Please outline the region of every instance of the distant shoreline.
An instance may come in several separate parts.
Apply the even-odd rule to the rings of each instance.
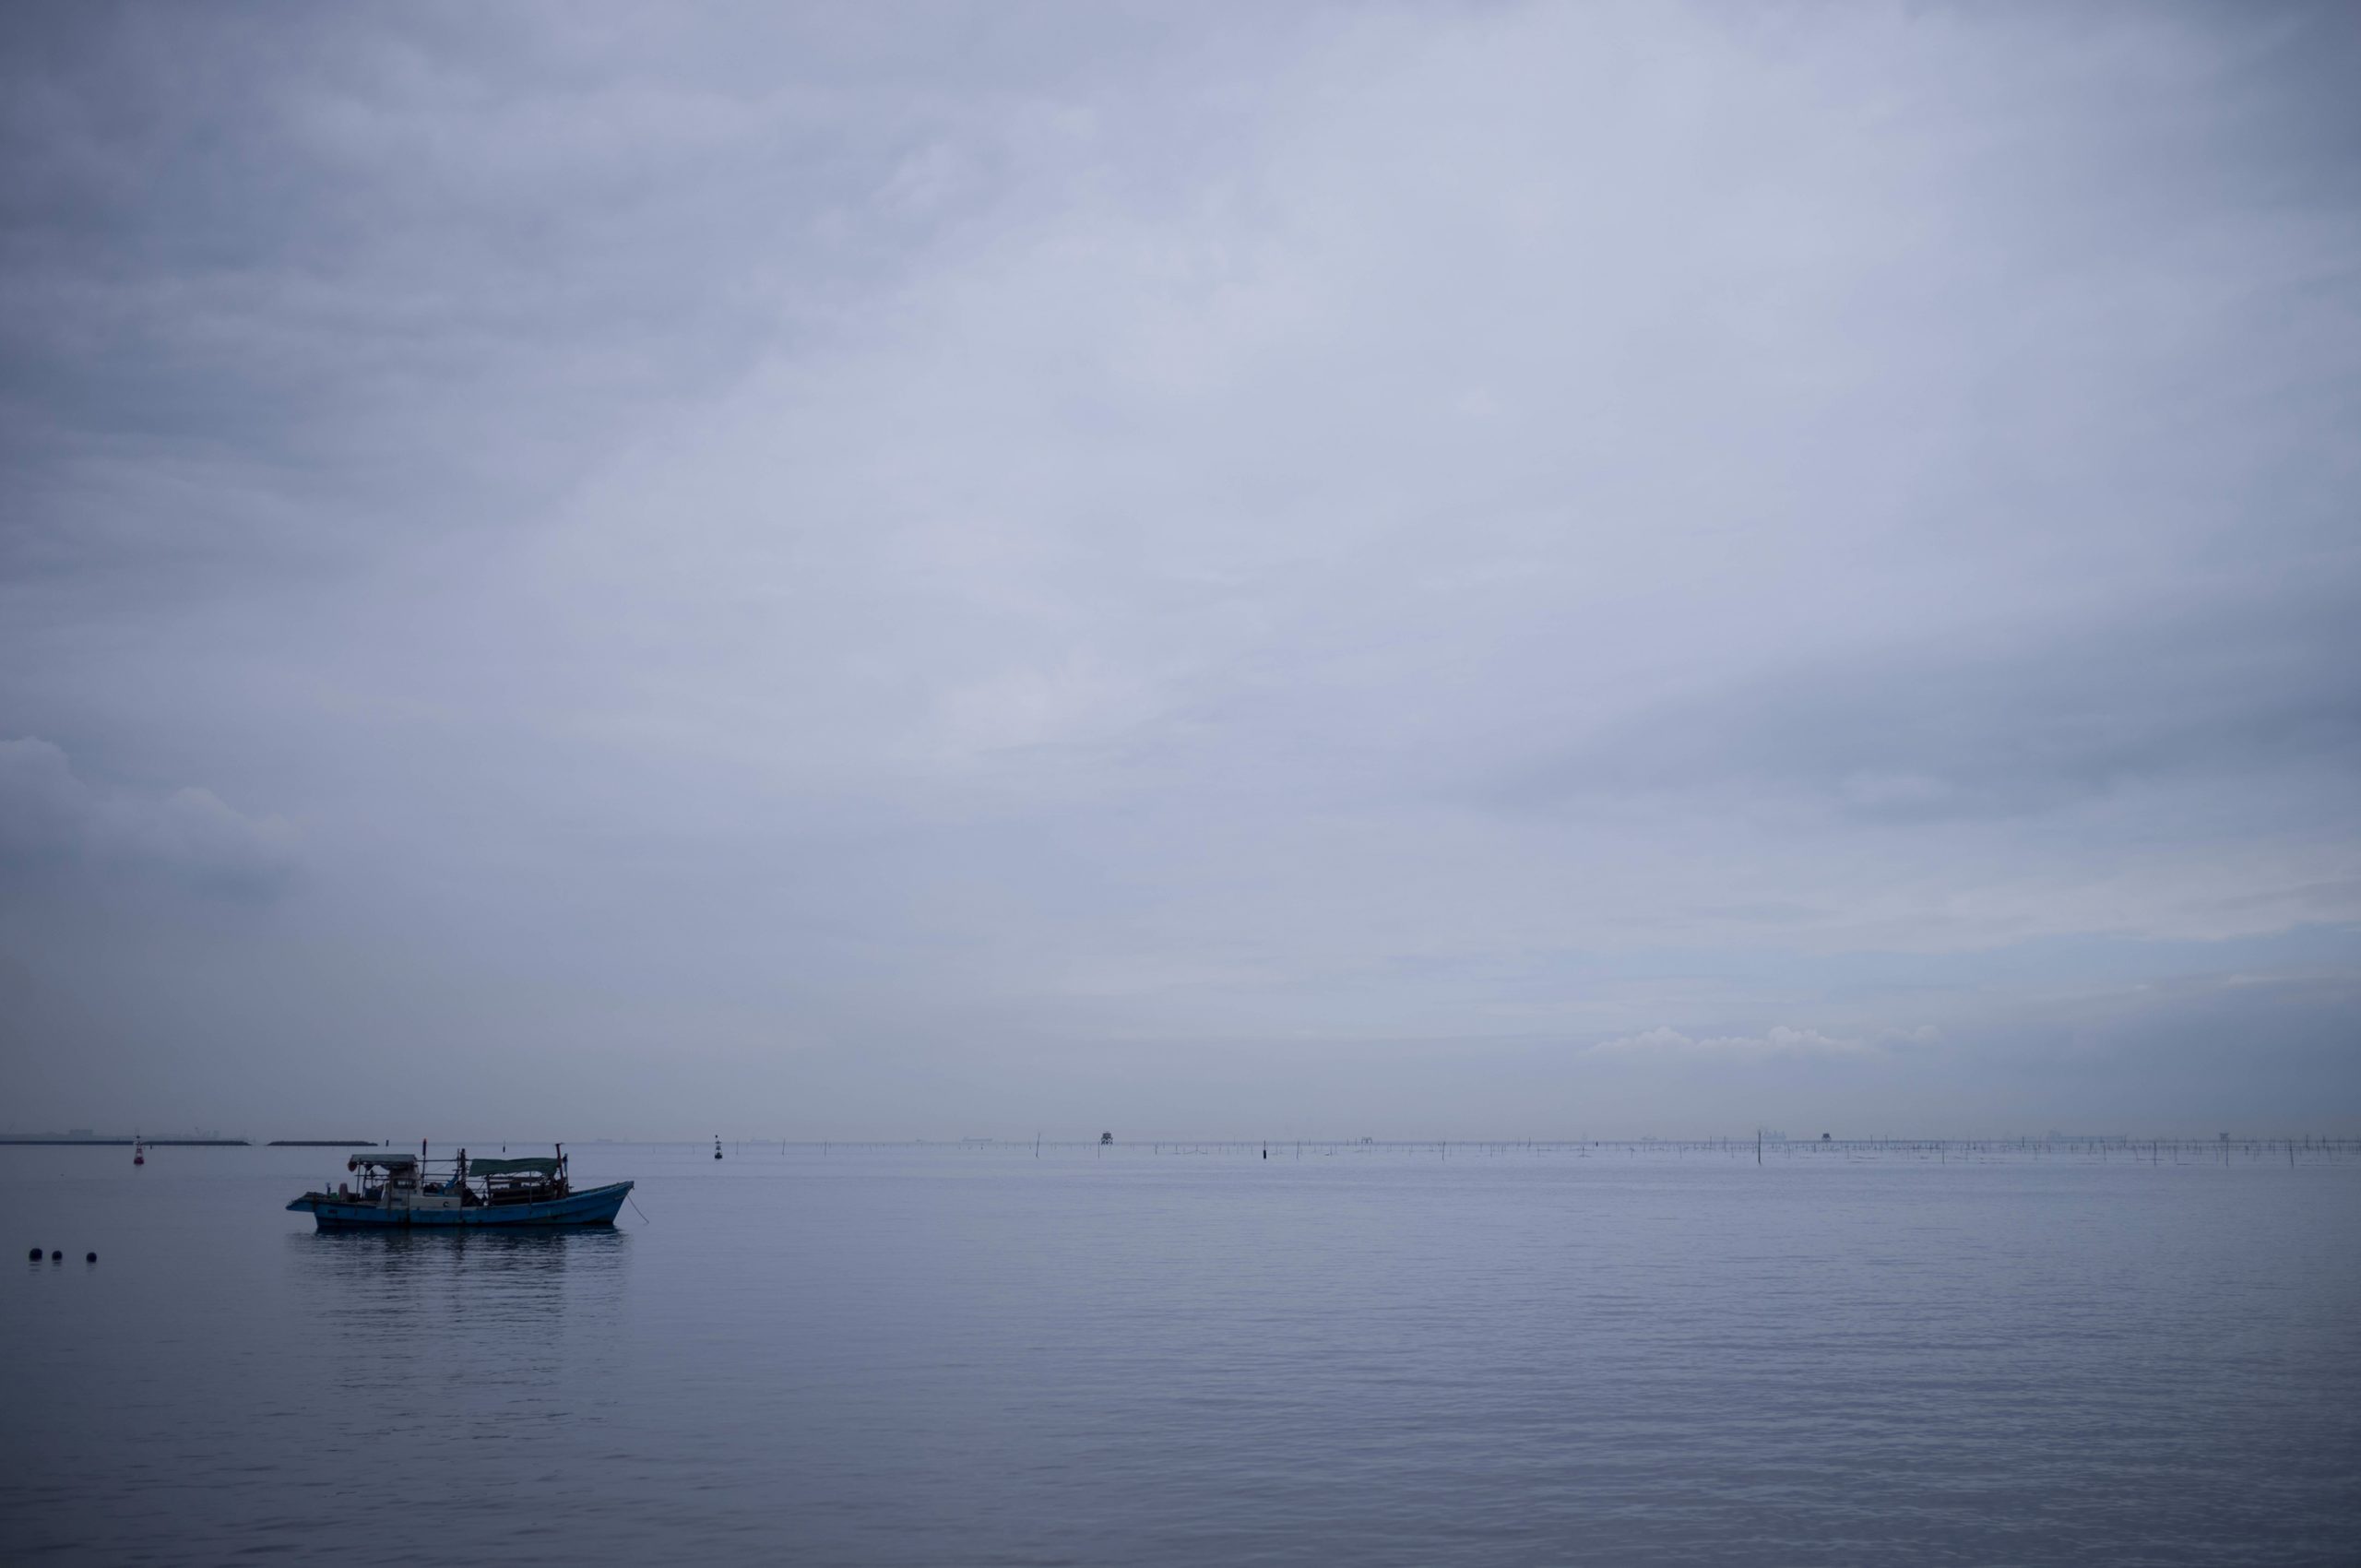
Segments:
[[[151,1146],[253,1146],[250,1139],[237,1138],[34,1135],[0,1134],[0,1145],[33,1146],[126,1146],[142,1144]]]

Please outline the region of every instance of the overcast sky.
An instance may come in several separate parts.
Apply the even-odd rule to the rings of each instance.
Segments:
[[[319,1136],[1403,1135],[2361,1129],[2361,13],[2347,6],[1050,6],[6,7],[0,30],[0,1122]]]

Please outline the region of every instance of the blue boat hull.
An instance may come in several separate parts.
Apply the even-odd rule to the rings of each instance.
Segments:
[[[623,1182],[542,1202],[451,1208],[393,1208],[309,1194],[290,1203],[290,1211],[313,1213],[318,1229],[494,1229],[611,1226],[635,1183]]]

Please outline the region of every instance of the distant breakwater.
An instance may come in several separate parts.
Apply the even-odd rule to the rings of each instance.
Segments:
[[[172,1146],[253,1146],[250,1140],[242,1138],[48,1135],[24,1135],[0,1134],[0,1145],[120,1146],[131,1146],[140,1143],[151,1147]]]

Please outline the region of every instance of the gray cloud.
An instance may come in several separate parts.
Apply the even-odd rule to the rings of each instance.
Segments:
[[[277,816],[249,817],[235,811],[207,789],[187,786],[155,799],[101,795],[77,778],[64,751],[43,740],[24,737],[0,742],[0,861],[26,875],[45,873],[155,875],[200,892],[245,897],[271,895],[282,888],[297,864],[299,836],[292,825]]]
[[[2361,48],[2338,9],[1866,7],[1767,18],[1691,6],[824,10],[424,7],[386,12],[15,6],[0,33],[0,727],[7,753],[0,973],[77,1052],[14,1038],[0,1079],[25,1113],[87,1122],[127,1084],[220,1122],[436,1106],[320,1049],[469,1071],[489,1130],[704,1131],[723,1104],[792,1132],[948,1132],[989,1117],[1205,1129],[1334,1113],[1388,1127],[1546,1113],[1719,1126],[1801,1103],[2047,1118],[2082,1039],[2170,1039],[2177,1071],[2142,1114],[2208,1119],[2245,1069],[2151,1007],[2168,992],[2329,1051],[2361,969],[2351,496],[2361,464],[2361,125],[2346,93]],[[2361,1116],[2348,1071],[2275,1078],[2287,1115]],[[1593,1049],[1672,1039],[1867,1042],[1862,1051]]]
[[[1999,624],[1934,642],[1910,639],[1754,674],[1699,695],[1677,696],[1605,726],[1562,754],[1513,774],[1498,791],[1504,803],[1548,807],[1602,791],[1793,792],[1829,811],[1884,821],[2032,814],[2096,796],[2197,778],[2308,784],[2311,811],[2331,826],[2349,822],[2346,793],[2361,773],[2361,687],[2349,673],[2361,660],[2352,608],[2360,597],[2349,561],[2327,554],[2311,581],[2221,585],[2197,602],[2154,606],[2096,624]]]

